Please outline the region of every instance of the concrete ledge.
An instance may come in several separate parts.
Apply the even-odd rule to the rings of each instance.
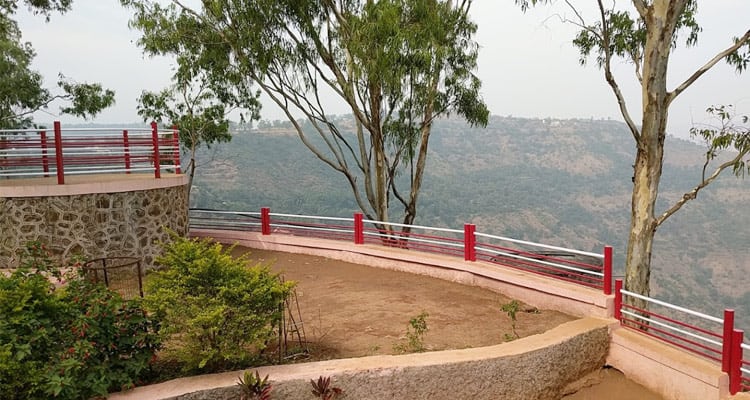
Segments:
[[[723,399],[728,397],[728,375],[721,372],[720,366],[628,329],[616,326],[613,331],[607,363],[621,371],[630,379],[645,386],[661,395],[666,399],[695,400]]]
[[[192,229],[189,235],[197,237],[207,237],[226,244],[238,244],[246,247],[322,256],[358,264],[425,275],[473,286],[478,286],[501,293],[539,308],[550,309],[582,317],[608,318],[613,316],[614,304],[614,296],[606,296],[600,291],[510,268],[505,268],[484,262],[468,262],[452,257],[373,245],[357,245],[341,241],[301,237],[281,234],[263,235],[256,232]]]
[[[565,386],[603,365],[609,340],[606,320],[587,318],[563,324],[545,333],[503,344],[488,347],[393,356],[377,356],[257,368],[262,376],[269,375],[274,385],[274,399],[303,399],[310,391],[309,380],[321,376],[330,376],[335,385],[345,390],[345,398],[358,400],[407,399],[452,400],[458,399],[495,400],[559,399]],[[109,398],[113,400],[170,399],[194,400],[203,399],[222,400],[239,398],[239,391],[236,382],[242,371],[184,378],[113,394]]]
[[[186,185],[188,181],[188,176],[163,173],[161,179],[155,179],[153,174],[109,174],[66,176],[64,185],[58,185],[55,177],[31,179],[5,180],[0,182],[0,197],[9,198],[32,197],[68,196],[85,194],[114,193],[158,189]]]

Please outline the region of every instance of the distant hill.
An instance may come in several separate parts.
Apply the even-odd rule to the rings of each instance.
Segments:
[[[629,224],[634,152],[633,139],[622,122],[580,119],[567,120],[514,118],[494,116],[487,128],[472,128],[458,119],[442,119],[435,124],[416,224],[459,228],[466,222],[475,223],[482,232],[595,251],[607,243],[615,247],[616,273],[621,274]],[[736,307],[746,327],[750,328],[750,294],[746,278],[750,272],[750,214],[746,207],[750,198],[750,182],[727,174],[672,217],[659,230],[653,252],[652,286],[657,297],[715,315],[720,314],[720,307]],[[231,143],[215,146],[202,152],[192,200],[194,206],[235,210],[257,210],[262,206],[270,206],[276,212],[346,216],[357,210],[344,178],[315,158],[302,144],[293,132],[281,126],[265,126],[261,129],[235,135]],[[705,147],[688,141],[668,138],[659,209],[664,209],[699,182]]]

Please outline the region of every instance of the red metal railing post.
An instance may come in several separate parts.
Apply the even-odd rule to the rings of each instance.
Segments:
[[[49,176],[49,163],[47,149],[48,148],[46,131],[42,130],[40,133],[40,138],[42,154],[42,165],[45,178]]]
[[[155,178],[160,179],[160,153],[159,146],[158,129],[157,124],[154,120],[152,123],[151,121],[152,134],[153,156],[154,168],[154,172]]]
[[[722,353],[722,372],[729,372],[731,365],[732,337],[734,329],[734,309],[724,309],[723,328]]]
[[[60,185],[64,184],[65,182],[64,178],[63,147],[61,131],[61,126],[59,121],[54,121],[55,150],[56,158],[57,180]]]
[[[123,130],[123,137],[124,159],[126,171],[126,174],[130,174],[131,161],[130,156],[129,143],[128,130]]]
[[[262,207],[264,208],[261,208],[261,231],[262,235],[269,235],[271,234],[270,223],[270,208],[266,207]]]
[[[179,137],[179,133],[177,125],[173,125],[173,162],[176,167],[175,174],[181,174],[180,146]]]
[[[618,278],[615,282],[615,293],[614,312],[614,316],[618,321],[622,322],[622,312],[621,314],[622,306],[622,293],[621,291],[623,287],[623,280]]]
[[[364,231],[363,214],[358,212],[354,214],[354,243],[358,245],[364,244]]]
[[[605,246],[604,249],[603,272],[603,290],[605,295],[612,295],[612,260],[613,254],[611,246]]]
[[[729,374],[729,389],[731,396],[739,392],[741,388],[742,375],[741,366],[742,368],[743,354],[742,343],[744,339],[744,331],[735,329],[732,336],[731,364]]]
[[[476,251],[475,247],[476,243],[476,235],[475,237],[476,226],[473,224],[468,224],[468,223],[464,225],[464,251],[465,261],[476,261]]]

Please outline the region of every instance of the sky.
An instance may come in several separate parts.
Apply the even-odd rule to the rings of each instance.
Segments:
[[[480,46],[477,74],[483,82],[482,94],[492,114],[519,117],[586,118],[622,120],[614,95],[594,62],[581,67],[578,53],[571,43],[576,31],[572,25],[561,22],[560,17],[572,17],[562,0],[552,6],[538,7],[523,14],[512,0],[475,0],[470,14],[478,26],[476,39]],[[95,117],[94,123],[125,123],[138,121],[135,101],[143,90],[157,91],[169,85],[172,65],[171,59],[145,57],[135,43],[140,34],[128,27],[131,12],[121,7],[118,0],[75,0],[71,11],[63,15],[54,15],[49,23],[22,10],[17,16],[25,41],[31,42],[37,53],[32,67],[42,73],[48,86],[54,86],[59,72],[78,81],[97,82],[116,91],[116,105]],[[705,0],[700,2],[698,19],[703,29],[697,46],[692,48],[679,47],[672,55],[668,80],[670,89],[676,86],[717,53],[731,44],[731,38],[739,36],[749,29],[750,0]],[[750,114],[750,72],[740,75],[721,62],[675,100],[669,114],[669,134],[687,138],[690,127],[712,122],[705,113],[706,108],[715,104],[734,104],[739,114]],[[631,64],[619,61],[612,65],[628,103],[633,120],[640,121],[640,90]],[[59,119],[64,123],[85,122],[72,117],[56,115],[59,107],[52,107],[49,112],[36,115],[37,120],[44,122]],[[284,118],[282,113],[266,100],[261,118],[272,120]],[[346,107],[333,103],[331,113],[347,113]],[[573,0],[574,4],[589,8],[593,1]],[[583,8],[584,16],[594,14]]]

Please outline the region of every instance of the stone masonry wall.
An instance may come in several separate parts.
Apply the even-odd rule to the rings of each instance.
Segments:
[[[28,241],[38,240],[45,244],[54,254],[66,258],[76,253],[82,254],[88,259],[117,256],[127,256],[140,258],[145,268],[152,268],[154,258],[161,251],[158,243],[169,238],[166,227],[180,234],[186,234],[188,219],[187,194],[184,185],[165,188],[127,192],[40,197],[0,198],[0,268],[17,268],[20,252]]]

